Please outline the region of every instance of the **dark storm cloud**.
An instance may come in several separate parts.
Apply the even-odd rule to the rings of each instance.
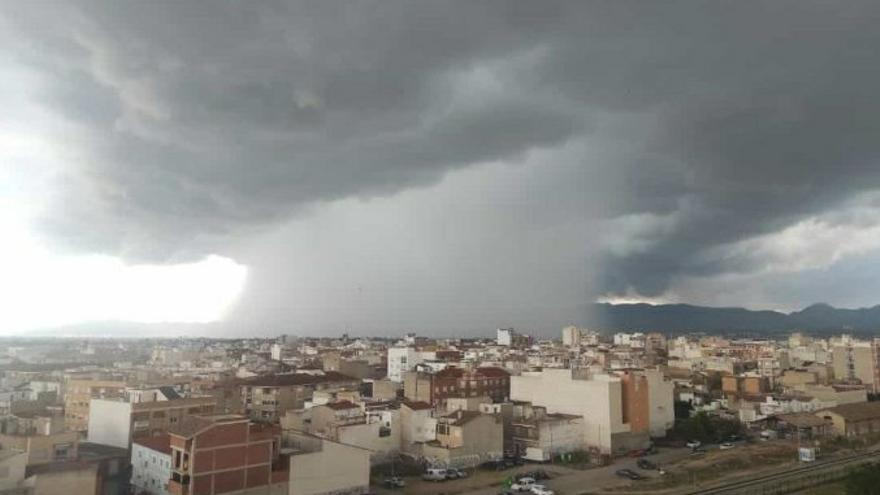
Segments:
[[[46,232],[63,245],[138,259],[169,260],[224,250],[227,240],[282,221],[319,203],[350,197],[373,197],[435,183],[451,170],[491,161],[518,161],[533,151],[561,149],[573,142],[583,144],[587,202],[553,203],[559,180],[530,193],[550,204],[538,215],[596,218],[616,241],[606,249],[597,293],[635,291],[644,295],[662,294],[675,277],[761,270],[761,259],[726,255],[726,246],[781,230],[811,216],[829,213],[854,195],[880,187],[880,102],[875,93],[880,84],[880,6],[872,2],[399,2],[333,2],[147,3],[142,2],[38,4],[5,8],[16,60],[40,74],[40,94],[51,110],[80,125],[78,135],[69,138],[84,156],[70,165],[46,220]]]

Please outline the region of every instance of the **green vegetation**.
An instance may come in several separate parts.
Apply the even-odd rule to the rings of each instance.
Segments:
[[[850,471],[844,481],[845,493],[848,495],[873,495],[880,494],[880,463],[873,463],[860,466]]]
[[[669,436],[683,440],[698,440],[702,442],[713,442],[722,441],[732,435],[742,435],[744,432],[744,426],[737,420],[711,416],[701,411],[689,418],[677,421],[673,430]]]

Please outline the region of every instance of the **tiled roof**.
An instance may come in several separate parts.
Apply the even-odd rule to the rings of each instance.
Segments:
[[[480,375],[488,377],[508,377],[511,375],[507,371],[501,368],[497,367],[483,367],[475,369],[474,375]]]
[[[333,402],[325,404],[325,406],[331,409],[336,410],[342,410],[355,409],[360,407],[353,403],[352,402],[343,400],[344,401]]]
[[[819,416],[825,412],[832,412],[842,416],[845,420],[852,421],[860,421],[872,419],[880,419],[880,402],[864,402],[860,403],[854,403],[841,405],[821,411],[815,413]]]
[[[176,423],[170,426],[168,430],[169,434],[186,438],[190,438],[200,431],[212,425],[213,421],[204,417],[196,416],[185,416]]]
[[[452,420],[447,422],[454,426],[460,426],[465,424],[481,416],[482,414],[478,412],[474,411],[469,411],[459,410],[443,417],[449,420]]]
[[[135,443],[142,446],[166,454],[171,454],[170,441],[170,435],[164,433],[157,436],[138,438],[131,440]]]
[[[407,406],[410,410],[423,410],[432,409],[432,407],[429,403],[422,401],[403,401],[403,404]]]
[[[271,375],[256,377],[242,381],[242,385],[248,386],[267,387],[273,387],[303,385],[310,385],[314,384],[334,382],[357,381],[357,379],[337,372],[328,371],[321,375],[315,375],[302,373],[278,375]]]
[[[792,413],[788,414],[781,414],[774,416],[779,420],[792,425],[803,428],[806,427],[815,427],[824,425],[825,421],[820,417],[810,413]]]

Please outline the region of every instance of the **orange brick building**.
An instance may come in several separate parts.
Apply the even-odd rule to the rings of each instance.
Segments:
[[[248,418],[238,415],[216,415],[212,416],[189,416],[169,429],[172,465],[172,476],[168,486],[169,493],[176,495],[200,495],[233,494],[243,490],[265,487],[268,493],[286,493],[289,476],[289,458],[280,455],[281,445],[281,432],[279,426],[251,423]]]

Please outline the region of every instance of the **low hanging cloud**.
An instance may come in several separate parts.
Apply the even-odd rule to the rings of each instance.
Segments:
[[[602,267],[585,298],[608,293],[661,297],[681,280],[766,271],[793,246],[791,237],[819,221],[826,231],[847,222],[836,214],[854,197],[880,188],[880,102],[875,95],[880,83],[880,6],[873,2],[662,2],[254,2],[205,5],[193,1],[164,4],[73,1],[62,5],[33,2],[3,9],[2,42],[15,57],[4,62],[3,73],[27,82],[23,92],[32,106],[65,124],[45,131],[45,139],[68,151],[51,184],[41,223],[42,233],[59,248],[116,255],[131,261],[173,262],[229,251],[242,238],[262,233],[329,203],[354,198],[389,197],[411,189],[432,187],[452,172],[499,162],[513,167],[565,162],[567,167],[545,167],[554,178],[537,178],[516,200],[537,202],[530,218],[580,219],[585,241],[598,247],[582,261]],[[573,169],[584,173],[574,185],[563,179]],[[583,195],[578,201],[559,201],[560,192]]]

